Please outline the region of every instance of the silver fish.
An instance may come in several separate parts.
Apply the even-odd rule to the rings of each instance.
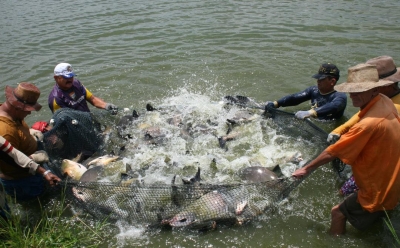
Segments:
[[[278,176],[272,171],[264,167],[260,166],[250,166],[252,167],[247,167],[239,171],[239,174],[241,178],[247,182],[255,183],[260,182],[264,182],[278,179]]]

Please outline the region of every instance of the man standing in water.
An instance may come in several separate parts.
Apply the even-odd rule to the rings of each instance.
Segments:
[[[69,108],[82,111],[90,112],[87,103],[88,102],[97,108],[108,110],[111,114],[115,115],[118,111],[118,107],[116,105],[106,102],[92,94],[89,90],[84,87],[80,81],[74,78],[77,75],[73,72],[71,64],[66,63],[60,63],[55,67],[54,72],[54,77],[56,84],[49,95],[48,100],[48,105],[53,114],[57,110],[61,108]]]
[[[304,167],[295,171],[292,176],[300,178],[310,173],[319,167],[331,161],[337,157],[347,164],[352,166],[353,174],[359,190],[348,197],[341,203],[333,207],[331,211],[331,222],[330,233],[336,235],[344,234],[346,230],[346,223],[347,219],[356,229],[363,230],[370,226],[376,220],[384,216],[385,211],[394,209],[399,202],[400,180],[400,147],[397,142],[400,138],[400,120],[397,110],[389,98],[379,93],[379,87],[394,84],[388,80],[380,80],[376,66],[368,64],[360,64],[348,69],[348,77],[345,83],[335,86],[335,90],[342,92],[349,92],[354,106],[360,108],[359,121],[334,144],[325,149],[318,157],[310,162]]]
[[[400,68],[396,68],[393,58],[389,56],[379,56],[366,61],[367,64],[375,65],[377,67],[379,78],[392,81],[393,83],[389,85],[380,87],[379,90],[380,93],[385,95],[391,99],[400,114],[400,89],[398,85],[400,81]],[[344,134],[355,124],[359,121],[360,117],[358,112],[347,121],[347,122],[336,128],[328,135],[327,141],[331,143],[335,143],[340,137],[340,136]],[[352,175],[344,184],[340,189],[340,193],[345,196],[350,194],[359,189],[358,188],[354,181],[354,177]]]
[[[44,191],[43,177],[50,185],[54,185],[61,180],[52,173],[37,165],[48,161],[47,153],[43,151],[37,151],[37,140],[32,136],[29,128],[23,119],[33,111],[39,111],[42,107],[37,101],[40,95],[40,91],[35,85],[25,82],[21,82],[15,89],[7,85],[5,91],[6,101],[0,105],[0,135],[4,138],[0,155],[0,180],[4,186],[6,192],[18,200],[28,200],[36,197],[42,194]],[[16,157],[10,152],[14,149],[13,146],[27,156],[29,156],[35,163],[22,156]],[[15,162],[15,158],[19,158],[19,162]]]
[[[299,119],[302,119],[310,117],[314,117],[325,120],[338,119],[343,115],[347,102],[346,94],[334,91],[334,87],[339,79],[340,75],[339,69],[333,64],[329,63],[325,63],[320,66],[318,73],[312,76],[313,78],[317,79],[317,85],[311,86],[303,91],[283,97],[276,101],[267,101],[265,108],[265,110],[282,107],[290,106],[294,106],[306,101],[311,100],[311,109],[309,110],[296,112],[295,117]]]

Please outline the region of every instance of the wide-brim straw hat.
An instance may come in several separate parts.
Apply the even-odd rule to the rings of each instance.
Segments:
[[[379,77],[377,69],[375,65],[367,64],[359,64],[349,68],[348,71],[347,81],[341,84],[335,86],[334,89],[339,92],[350,92],[348,93],[364,92],[377,87],[387,86],[388,85],[393,84],[393,81],[381,79]]]
[[[367,61],[366,63],[369,64],[375,65],[378,71],[379,77],[381,79],[389,80],[395,82],[400,82],[400,67],[396,67],[396,66],[392,57],[384,55],[385,56],[381,56],[373,58]]]
[[[6,98],[9,103],[16,108],[20,110],[27,111],[39,111],[42,107],[37,101],[40,95],[40,90],[36,86],[31,83],[25,82],[20,82],[16,88],[10,86],[6,86],[5,91]]]

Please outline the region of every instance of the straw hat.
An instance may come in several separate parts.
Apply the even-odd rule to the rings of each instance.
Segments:
[[[31,83],[26,82],[22,82],[15,88],[10,87],[12,86],[6,86],[5,93],[7,101],[13,106],[18,109],[25,111],[39,111],[42,107],[37,101],[40,95],[40,91],[36,86]]]
[[[347,81],[341,84],[335,86],[334,89],[339,92],[347,92],[351,93],[360,92],[364,92],[374,88],[388,85],[393,84],[393,81],[379,79],[378,71],[375,65],[367,64],[359,64],[349,68],[348,73]]]
[[[376,66],[378,71],[379,77],[381,79],[389,80],[395,82],[399,82],[400,80],[400,68],[396,68],[396,66],[392,57],[388,56],[380,56],[371,59],[366,62],[367,64],[371,64]]]

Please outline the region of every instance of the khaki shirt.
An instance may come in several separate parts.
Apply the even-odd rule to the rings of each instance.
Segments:
[[[28,156],[34,153],[37,149],[37,142],[30,134],[29,127],[24,120],[21,124],[3,116],[0,116],[0,135],[10,142],[12,146]],[[10,164],[4,161],[5,160],[0,160],[0,177],[7,180],[23,178],[30,176],[29,172],[29,168],[23,168],[14,164]]]

